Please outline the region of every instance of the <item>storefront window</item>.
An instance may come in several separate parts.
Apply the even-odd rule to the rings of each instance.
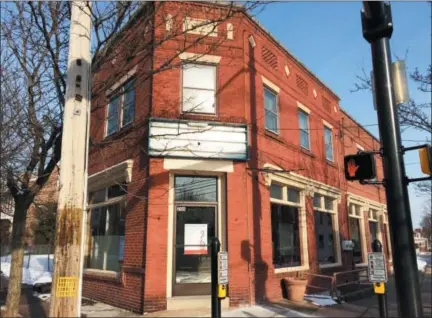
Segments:
[[[273,263],[276,268],[302,266],[299,217],[300,209],[300,192],[296,189],[284,186],[273,182],[270,188],[271,206],[272,237],[273,251]]]
[[[350,239],[354,242],[353,255],[353,262],[356,264],[361,264],[365,262],[363,251],[363,241],[364,229],[361,225],[363,221],[363,219],[360,206],[356,204],[349,204],[349,223]]]
[[[336,215],[334,209],[334,199],[326,196],[315,194],[313,202],[314,202],[315,235],[316,239],[316,243],[318,250],[318,261],[320,265],[337,263],[337,258],[336,241],[333,239],[337,236],[334,219]]]
[[[126,186],[116,185],[89,194],[89,214],[90,219],[88,241],[89,250],[87,256],[86,268],[113,271],[120,271],[123,258],[124,250],[125,221],[124,214],[124,203],[126,191]]]
[[[272,233],[273,249],[273,264],[277,267],[292,267],[301,265],[300,241],[299,234],[299,220],[298,216],[299,212],[297,207],[281,205],[272,203],[271,206]]]
[[[217,202],[216,177],[208,177],[186,176],[175,176],[175,201],[200,202]]]

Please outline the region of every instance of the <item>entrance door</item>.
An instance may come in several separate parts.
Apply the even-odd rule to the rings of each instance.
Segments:
[[[211,272],[210,245],[211,239],[217,235],[217,178],[213,177],[197,177],[175,176],[175,215],[174,225],[173,286],[173,296],[200,295],[209,295],[211,292]]]
[[[188,295],[203,295],[210,294],[211,274],[210,243],[216,232],[216,206],[192,206],[176,205],[175,250],[174,283],[173,296]]]

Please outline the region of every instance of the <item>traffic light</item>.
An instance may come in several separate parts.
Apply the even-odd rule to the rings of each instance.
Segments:
[[[345,175],[346,179],[350,181],[359,180],[367,180],[372,179],[376,177],[375,160],[373,153],[360,153],[358,154],[345,156],[344,161],[345,171]]]
[[[419,149],[419,153],[421,169],[423,173],[428,175],[432,175],[432,149],[431,145],[427,145],[423,148]]]

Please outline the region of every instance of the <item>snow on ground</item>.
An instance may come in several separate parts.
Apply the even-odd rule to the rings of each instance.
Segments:
[[[305,300],[309,301],[313,304],[319,306],[327,306],[336,305],[337,303],[338,302],[334,301],[332,297],[327,295],[319,295],[315,294],[307,295],[307,293],[304,297]]]
[[[51,253],[51,255],[24,255],[23,272],[23,276],[22,283],[24,284],[33,285],[43,283],[50,283],[52,280],[52,273],[54,257]],[[10,274],[11,257],[8,255],[0,258],[0,268],[3,275],[8,278]]]
[[[423,271],[424,272],[426,270],[427,262],[419,258],[417,258],[417,262],[418,268],[419,271]]]

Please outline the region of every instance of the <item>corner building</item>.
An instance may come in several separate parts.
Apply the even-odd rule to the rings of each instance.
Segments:
[[[247,14],[236,8],[229,18],[215,24],[189,28],[205,21],[217,20],[228,11],[226,6],[207,3],[147,2],[116,37],[109,43],[109,47],[93,67],[93,81],[88,189],[89,197],[83,294],[87,297],[138,312],[210,305],[210,262],[208,249],[200,247],[215,236],[221,241],[221,250],[228,252],[229,291],[223,306],[242,306],[282,298],[281,279],[302,274],[329,274],[364,266],[372,237],[380,237],[386,249],[390,250],[383,188],[346,183],[343,172],[343,156],[361,149],[378,149],[380,143],[342,109],[337,96],[268,32]],[[358,242],[354,251],[342,251],[342,242],[353,238]]]

